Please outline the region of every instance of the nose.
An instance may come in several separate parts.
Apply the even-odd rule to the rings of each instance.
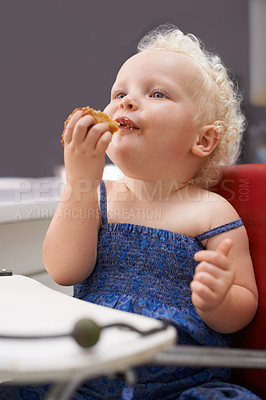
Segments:
[[[119,107],[122,110],[133,110],[137,108],[137,104],[136,102],[131,96],[127,95],[126,96],[122,98],[120,102]]]

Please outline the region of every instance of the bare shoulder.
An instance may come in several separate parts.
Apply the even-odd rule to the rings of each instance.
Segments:
[[[240,218],[239,214],[237,212],[233,206],[224,198],[218,194],[214,192],[200,188],[197,188],[195,192],[198,198],[200,196],[201,201],[200,201],[203,214],[208,215],[209,229],[211,229],[224,224],[229,223],[236,220]]]
[[[231,204],[224,198],[216,193],[204,190],[203,189],[202,194],[204,207],[208,210],[209,226],[209,230],[221,227],[223,225],[229,224],[238,220],[241,218],[237,212]],[[248,238],[246,230],[244,226],[239,224],[233,224],[235,225],[230,225],[229,229],[224,231],[224,233],[218,233],[209,239],[205,240],[203,244],[209,249],[216,249],[219,244],[223,239],[228,238],[232,238],[234,245],[233,250],[230,252],[237,254],[239,258],[241,254],[247,256],[249,255],[248,246]]]

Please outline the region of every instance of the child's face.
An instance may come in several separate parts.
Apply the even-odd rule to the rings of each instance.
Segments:
[[[120,132],[114,134],[112,141],[108,148],[107,154],[115,164],[119,166],[126,175],[140,179],[150,180],[155,179],[169,179],[179,176],[180,168],[184,168],[192,156],[191,149],[199,130],[194,122],[196,107],[193,97],[201,79],[199,69],[189,57],[183,54],[160,50],[150,50],[138,54],[127,60],[120,70],[112,89],[111,100],[105,111],[120,123]]]

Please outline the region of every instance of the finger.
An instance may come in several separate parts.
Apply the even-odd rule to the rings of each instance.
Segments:
[[[205,262],[207,261],[201,261],[197,266],[195,270],[195,275],[193,276],[197,276],[198,273],[206,273],[210,274],[217,279],[219,279],[221,276],[221,268],[220,268],[215,265],[211,263]]]
[[[102,134],[97,143],[97,150],[100,152],[104,152],[106,151],[108,146],[112,139],[112,133],[111,135],[110,131],[107,131]]]
[[[216,296],[216,295],[209,287],[205,285],[200,282],[194,281],[192,281],[190,286],[192,291],[192,301],[196,308],[203,309],[210,306],[211,303],[215,300]]]
[[[226,269],[228,268],[228,258],[224,255],[216,251],[210,250],[202,250],[202,251],[195,253],[194,258],[196,261],[201,262],[207,262],[221,268]]]
[[[83,117],[79,119],[76,124],[73,131],[73,135],[72,139],[74,144],[79,144],[83,142],[86,138],[89,130],[95,123],[95,121],[93,117],[89,115],[84,115],[86,116],[81,116]]]
[[[205,299],[200,296],[195,292],[193,292],[191,297],[192,301],[193,304],[198,311],[209,311],[212,309],[213,309],[212,303],[210,301],[208,297]]]
[[[198,282],[208,287],[211,291],[215,293],[217,290],[217,278],[211,274],[206,272],[199,272],[194,275],[193,280],[191,283],[194,282]]]
[[[91,147],[92,149],[96,149],[97,146],[99,141],[104,133],[108,131],[108,127],[106,124],[102,123],[97,123],[93,126],[92,126],[88,133],[86,140],[87,141],[87,145]]]
[[[228,256],[230,249],[232,248],[233,242],[230,238],[226,238],[219,244],[216,250],[219,253],[225,255],[223,256]]]
[[[73,129],[77,122],[83,115],[83,111],[78,109],[76,109],[71,113],[67,119],[64,124],[64,129],[63,133],[64,143],[66,144],[70,143],[72,139]]]

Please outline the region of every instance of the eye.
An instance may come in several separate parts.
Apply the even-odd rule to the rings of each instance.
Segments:
[[[151,97],[156,98],[166,98],[166,96],[163,92],[159,90],[156,90],[152,92]]]
[[[119,93],[115,93],[113,97],[116,99],[121,99],[125,97],[126,95],[126,94],[122,92],[117,92]]]

